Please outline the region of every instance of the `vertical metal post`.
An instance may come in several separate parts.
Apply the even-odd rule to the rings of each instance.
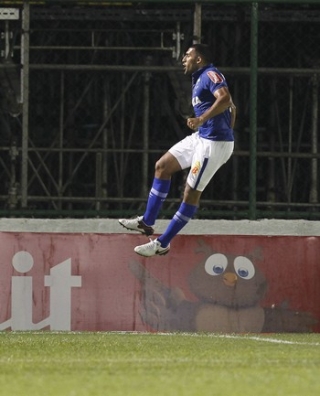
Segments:
[[[197,3],[195,3],[194,20],[193,39],[193,44],[201,43],[201,24],[202,12],[201,14],[202,9],[201,4]]]
[[[257,162],[257,86],[258,58],[258,3],[252,3],[251,7],[251,56],[250,67],[251,71],[250,74],[250,179],[249,183],[250,187],[249,192],[249,218],[252,220],[256,219],[256,184]]]
[[[121,111],[122,117],[121,115],[120,126],[120,146],[123,151],[125,147],[125,136],[126,132],[125,129],[126,107],[127,109],[126,100],[126,95],[122,95],[120,105]],[[125,152],[121,151],[119,154],[119,171],[121,183],[120,181],[119,186],[119,190],[118,190],[121,197],[125,196],[124,195],[125,172],[124,167],[125,169],[124,153]],[[122,82],[123,86],[122,90],[124,91],[125,84],[127,83],[127,77],[124,72],[122,75]]]
[[[312,139],[311,137],[312,154],[317,154],[318,152],[318,92],[318,77],[316,73],[312,80]],[[310,203],[318,203],[318,160],[317,158],[311,158],[311,176],[310,199]]]
[[[96,202],[95,203],[95,208],[97,211],[101,210],[101,203],[100,199],[102,196],[102,154],[103,153],[100,152],[96,153],[96,166],[95,191]]]
[[[21,88],[22,110],[22,148],[21,191],[21,207],[26,209],[27,205],[28,185],[28,141],[29,131],[28,127],[29,123],[29,40],[30,18],[30,9],[29,0],[25,0],[22,11],[22,27],[21,50],[21,62],[22,66],[21,77]]]
[[[59,129],[59,164],[58,187],[58,195],[60,199],[63,195],[63,180],[64,160],[63,151],[64,129],[64,111],[65,89],[65,74],[63,70],[61,71],[60,80],[60,106]],[[59,199],[58,203],[58,207],[60,211],[62,208],[62,201],[63,200]]]
[[[108,173],[108,167],[107,163],[108,159],[108,156],[106,152],[103,152],[102,165],[102,197],[106,198],[108,190],[107,191]],[[109,111],[108,95],[109,87],[109,81],[108,84],[105,78],[104,83],[104,88],[103,109],[103,120],[107,119]],[[102,133],[102,146],[104,150],[106,150],[108,146],[108,130],[106,126],[104,126]],[[105,207],[105,202],[104,204],[104,209]]]
[[[7,19],[5,22],[5,27],[4,38],[5,42],[4,57],[5,60],[8,60],[10,56],[10,37],[9,22]]]
[[[96,199],[95,209],[98,211],[102,209],[106,206],[105,202],[100,200],[100,198],[106,198],[107,194],[107,177],[108,173],[107,160],[107,153],[104,151],[96,154]],[[103,80],[103,95],[102,118],[103,120],[107,120],[110,109],[109,108],[109,104],[108,95],[110,91],[109,80],[106,76]],[[120,178],[119,193],[122,198],[123,196],[123,172],[124,174],[123,165],[124,161],[123,156],[123,151],[120,154]],[[120,129],[120,139],[121,149],[124,150],[125,129],[124,120],[124,116],[122,116],[121,124]],[[105,124],[102,131],[102,146],[103,150],[107,150],[108,136],[108,131]],[[121,110],[123,115],[125,114],[125,110],[126,106],[125,101],[125,96],[121,101]],[[122,78],[124,77],[122,74]]]
[[[176,25],[176,32],[173,36],[176,42],[176,45],[174,57],[178,61],[181,55],[181,41],[184,37],[184,36],[181,32],[180,22],[177,22]]]
[[[144,74],[144,96],[143,125],[143,144],[142,167],[142,196],[146,197],[149,191],[148,179],[149,167],[149,152],[148,154],[149,146],[149,120],[150,102],[150,72],[146,71]],[[151,63],[151,58],[147,57],[146,62],[147,65]]]
[[[291,154],[292,152],[293,129],[293,79],[291,75],[289,82],[289,118],[288,139],[288,153]],[[287,180],[287,202],[291,204],[291,192],[292,182],[291,184],[292,176],[292,159],[289,155],[287,165],[288,163]]]

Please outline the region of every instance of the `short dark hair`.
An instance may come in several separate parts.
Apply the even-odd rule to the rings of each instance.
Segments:
[[[208,63],[212,63],[213,61],[213,57],[212,50],[210,46],[205,44],[201,44],[197,43],[190,46],[190,48],[194,48],[195,50],[201,58],[203,58],[204,61]]]

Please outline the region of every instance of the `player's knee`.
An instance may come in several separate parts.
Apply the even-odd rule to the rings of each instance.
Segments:
[[[167,152],[165,155],[164,155],[156,162],[155,167],[155,171],[156,177],[158,177],[164,179],[169,179],[176,172],[181,170],[181,166],[177,160],[174,156]]]
[[[158,176],[162,176],[166,175],[167,171],[166,170],[166,165],[164,161],[158,160],[155,164],[155,171]]]

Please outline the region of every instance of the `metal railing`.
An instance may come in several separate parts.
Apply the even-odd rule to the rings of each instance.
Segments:
[[[0,192],[1,216],[82,216],[116,217],[120,214],[133,214],[142,209],[149,186],[154,160],[188,132],[184,124],[179,97],[175,97],[172,75],[183,85],[188,85],[177,61],[190,41],[201,38],[211,40],[224,62],[220,67],[227,76],[240,113],[236,128],[236,147],[233,157],[205,192],[198,215],[202,218],[318,218],[318,97],[319,65],[313,62],[312,48],[319,48],[316,42],[310,42],[312,35],[307,33],[305,43],[310,60],[292,60],[288,54],[278,54],[286,65],[268,63],[280,44],[261,36],[261,28],[273,23],[277,40],[287,39],[287,31],[294,32],[292,24],[314,27],[320,20],[320,7],[316,0],[306,2],[299,16],[296,8],[282,8],[280,13],[271,8],[280,5],[301,6],[299,1],[231,1],[174,1],[175,10],[157,1],[146,1],[136,7],[123,1],[123,8],[105,4],[80,8],[71,0],[69,8],[50,8],[50,0],[35,6],[27,2],[11,2],[16,8],[0,8],[0,21],[2,60],[0,64],[0,85],[10,87],[11,94],[3,95],[0,130],[4,137],[0,150],[0,171],[3,182]],[[162,213],[166,217],[173,213],[184,183],[183,174],[173,181],[173,190]],[[225,44],[228,37],[232,37],[237,46]],[[122,30],[116,27],[120,20],[124,20]],[[85,14],[86,24],[79,18]],[[17,95],[17,83],[21,88]]]

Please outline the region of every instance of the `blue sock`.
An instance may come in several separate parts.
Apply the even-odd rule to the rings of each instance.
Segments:
[[[154,225],[162,205],[166,198],[168,194],[170,188],[171,180],[165,180],[154,178],[151,190],[150,191],[146,208],[146,210],[143,216],[143,220],[145,224],[150,226]]]
[[[170,242],[174,236],[178,234],[178,233],[188,222],[194,215],[197,209],[197,206],[192,205],[182,202],[178,210],[175,214],[168,226],[166,230],[161,236],[156,239],[160,242],[162,247],[167,247]]]

